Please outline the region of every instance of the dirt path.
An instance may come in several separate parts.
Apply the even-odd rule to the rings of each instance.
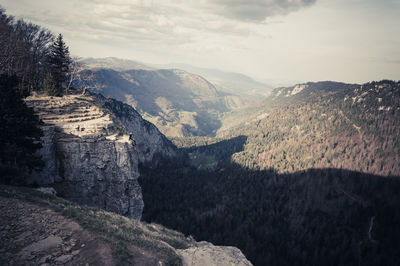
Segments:
[[[0,265],[115,265],[112,255],[111,248],[103,241],[95,237],[90,233],[75,222],[62,216],[54,211],[15,199],[0,197]]]

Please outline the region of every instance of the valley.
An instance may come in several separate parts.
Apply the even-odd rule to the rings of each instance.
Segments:
[[[396,225],[400,220],[398,211],[400,200],[397,193],[400,183],[400,142],[400,82],[382,81],[360,85],[329,82],[310,83],[275,89],[270,96],[260,104],[226,114],[221,121],[222,126],[217,133],[217,138],[209,137],[172,138],[173,143],[179,148],[181,160],[167,160],[159,168],[142,167],[139,181],[143,189],[144,201],[148,203],[144,209],[143,220],[157,222],[188,234],[193,234],[196,239],[207,239],[214,242],[238,246],[255,265],[377,265],[384,260],[386,265],[398,265],[399,259],[395,252],[396,240],[400,236]]]
[[[400,82],[386,80],[370,82],[361,85],[327,81],[298,84],[293,86],[276,88],[262,98],[259,94],[257,100],[249,98],[250,103],[230,108],[222,98],[223,93],[212,83],[202,79],[208,86],[199,86],[204,93],[201,103],[205,104],[206,95],[215,100],[203,112],[196,110],[194,121],[214,119],[213,126],[195,128],[189,133],[168,130],[155,120],[154,116],[145,113],[144,117],[155,123],[169,138],[178,149],[176,159],[161,159],[157,166],[141,165],[139,182],[141,187],[145,204],[143,211],[143,221],[156,222],[193,236],[198,240],[205,240],[222,245],[238,246],[254,265],[376,265],[383,261],[388,265],[396,265],[400,262],[396,252],[396,239],[400,236],[396,226],[400,219],[397,210],[400,206],[400,199],[396,192],[399,188],[400,168]],[[151,98],[138,92],[136,108],[143,110],[153,105],[172,116],[174,108],[180,103]],[[169,71],[180,77],[179,87],[169,88],[175,98],[185,103],[184,89],[193,95],[199,80],[189,86],[182,81],[182,73],[177,70],[150,70],[164,74]],[[132,79],[141,84],[146,81],[137,78],[139,70],[131,71]],[[200,105],[187,104],[179,107],[191,112]],[[178,123],[186,121],[181,116]]]
[[[398,52],[400,20],[398,1],[259,0],[155,1],[71,1],[26,1],[2,0],[0,11],[0,265],[57,265],[262,266],[267,265],[400,266],[400,56]]]
[[[185,161],[166,161],[158,168],[141,168],[141,176],[139,182],[142,188],[145,205],[142,219],[148,222],[159,223],[194,237],[198,241],[205,240],[222,245],[231,245],[240,248],[248,259],[255,265],[378,265],[383,261],[388,265],[396,265],[400,262],[397,250],[400,233],[398,229],[400,201],[398,191],[400,185],[399,177],[390,177],[371,175],[360,172],[329,168],[323,169],[312,169],[286,174],[279,174],[271,170],[251,170],[232,163],[219,164],[211,169],[204,169],[194,166],[190,157]],[[237,145],[244,140],[235,140]],[[227,150],[217,149],[219,153]]]
[[[102,94],[107,97],[112,97],[128,104],[137,110],[143,117],[157,126],[162,133],[169,137],[208,136],[214,136],[220,125],[220,117],[223,113],[240,108],[260,100],[260,95],[247,90],[246,83],[236,85],[236,89],[222,89],[201,76],[178,69],[155,69],[134,61],[124,60],[113,58],[105,58],[103,59],[87,59],[82,61],[87,67],[85,75],[94,75],[91,90]],[[264,87],[268,89],[264,92],[265,96],[269,91],[267,86],[260,83],[253,82],[259,91]]]
[[[400,206],[400,199],[397,194],[400,184],[399,152],[400,82],[386,80],[359,85],[334,82],[312,82],[273,89],[269,96],[235,108],[229,107],[222,93],[213,84],[202,77],[178,70],[139,69],[126,70],[117,59],[115,69],[97,68],[90,69],[99,85],[90,89],[127,102],[126,110],[134,106],[144,118],[156,125],[172,142],[169,156],[155,156],[153,160],[138,164],[139,182],[144,203],[142,220],[149,223],[158,223],[193,237],[198,241],[210,241],[215,244],[238,247],[254,265],[355,265],[374,265],[386,259],[387,265],[395,265],[400,262],[396,254],[396,239],[400,236],[396,228],[400,220],[397,210]],[[84,112],[89,121],[108,118],[93,107]],[[113,106],[112,111],[121,119],[125,113]],[[47,123],[56,122],[51,117],[41,116]],[[87,131],[69,134],[81,135],[91,133]],[[62,126],[67,130],[75,126]],[[117,142],[121,134],[116,134]]]

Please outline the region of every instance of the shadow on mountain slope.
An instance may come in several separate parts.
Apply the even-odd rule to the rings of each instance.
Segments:
[[[259,171],[247,169],[223,159],[243,148],[247,138],[242,137],[208,146],[206,155],[213,155],[217,162],[212,168],[193,163],[195,154],[206,147],[189,148],[181,149],[185,154],[181,160],[166,161],[155,168],[142,167],[140,182],[142,186],[145,205],[143,218],[147,221],[156,222],[194,236],[198,240],[206,240],[221,245],[231,245],[239,247],[255,265],[400,265],[399,245],[400,231],[400,178],[379,176],[341,169],[313,169],[287,174],[278,174],[273,170]]]

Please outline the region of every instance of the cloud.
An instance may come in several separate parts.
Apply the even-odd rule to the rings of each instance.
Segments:
[[[314,4],[317,0],[205,0],[203,3],[208,10],[215,13],[225,17],[237,20],[253,22],[262,22],[268,17],[276,15],[284,15],[289,13]]]
[[[65,33],[69,33],[84,39],[92,39],[99,40],[103,38],[115,38],[119,40],[152,41],[158,41],[167,42],[176,40],[174,33],[176,26],[178,16],[174,14],[180,11],[166,6],[160,6],[154,7],[147,4],[143,4],[138,1],[125,1],[121,0],[112,2],[100,0],[93,0],[81,3],[79,6],[75,5],[76,0],[70,0],[68,8],[64,5],[60,8],[56,8],[49,10],[45,8],[32,12],[28,18],[42,25],[47,25],[56,30],[61,29]]]
[[[184,2],[177,0],[152,1],[116,0],[112,1],[104,0],[91,0],[81,3],[77,0],[71,0],[66,4],[46,8],[48,0],[41,0],[43,4],[33,7],[34,11],[27,17],[39,24],[48,26],[55,31],[61,31],[68,35],[87,40],[98,41],[110,40],[132,42],[150,42],[154,44],[171,45],[180,45],[186,47],[200,40],[217,38],[234,36],[241,37],[257,33],[248,24],[225,18],[218,14],[209,12],[206,3],[199,4],[192,2]]]
[[[178,62],[226,69],[230,71],[245,71],[250,74],[262,77],[266,75],[285,78],[289,76],[294,80],[340,79],[348,82],[365,81],[383,76],[398,79],[400,41],[398,31],[400,24],[398,13],[400,0],[257,0],[57,0],[1,0],[1,4],[8,13],[48,28],[55,33],[63,33],[73,55],[98,57],[113,56],[157,63]],[[374,57],[377,61],[371,61],[370,57]]]
[[[104,0],[74,0],[64,1],[60,3],[49,0],[36,0],[34,4],[28,0],[22,0],[18,5],[12,0],[5,0],[9,5],[21,10],[26,6],[24,17],[34,22],[48,27],[55,32],[62,32],[67,37],[82,41],[110,44],[114,42],[115,44],[132,43],[155,47],[160,46],[167,47],[171,49],[180,48],[196,51],[203,50],[207,52],[213,51],[218,52],[226,46],[237,44],[235,48],[244,49],[244,45],[239,45],[241,39],[253,36],[257,36],[261,38],[270,38],[270,34],[256,25],[266,17],[275,14],[283,14],[317,0],[209,0]]]

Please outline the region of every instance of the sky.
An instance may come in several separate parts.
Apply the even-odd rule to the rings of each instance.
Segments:
[[[62,33],[72,55],[82,57],[116,57],[154,64],[183,63],[201,67],[212,68],[246,74],[260,80],[282,83],[330,80],[357,83],[362,83],[374,80],[389,79],[400,80],[400,0],[394,0],[0,0],[0,4],[8,14],[41,25],[56,33]]]

